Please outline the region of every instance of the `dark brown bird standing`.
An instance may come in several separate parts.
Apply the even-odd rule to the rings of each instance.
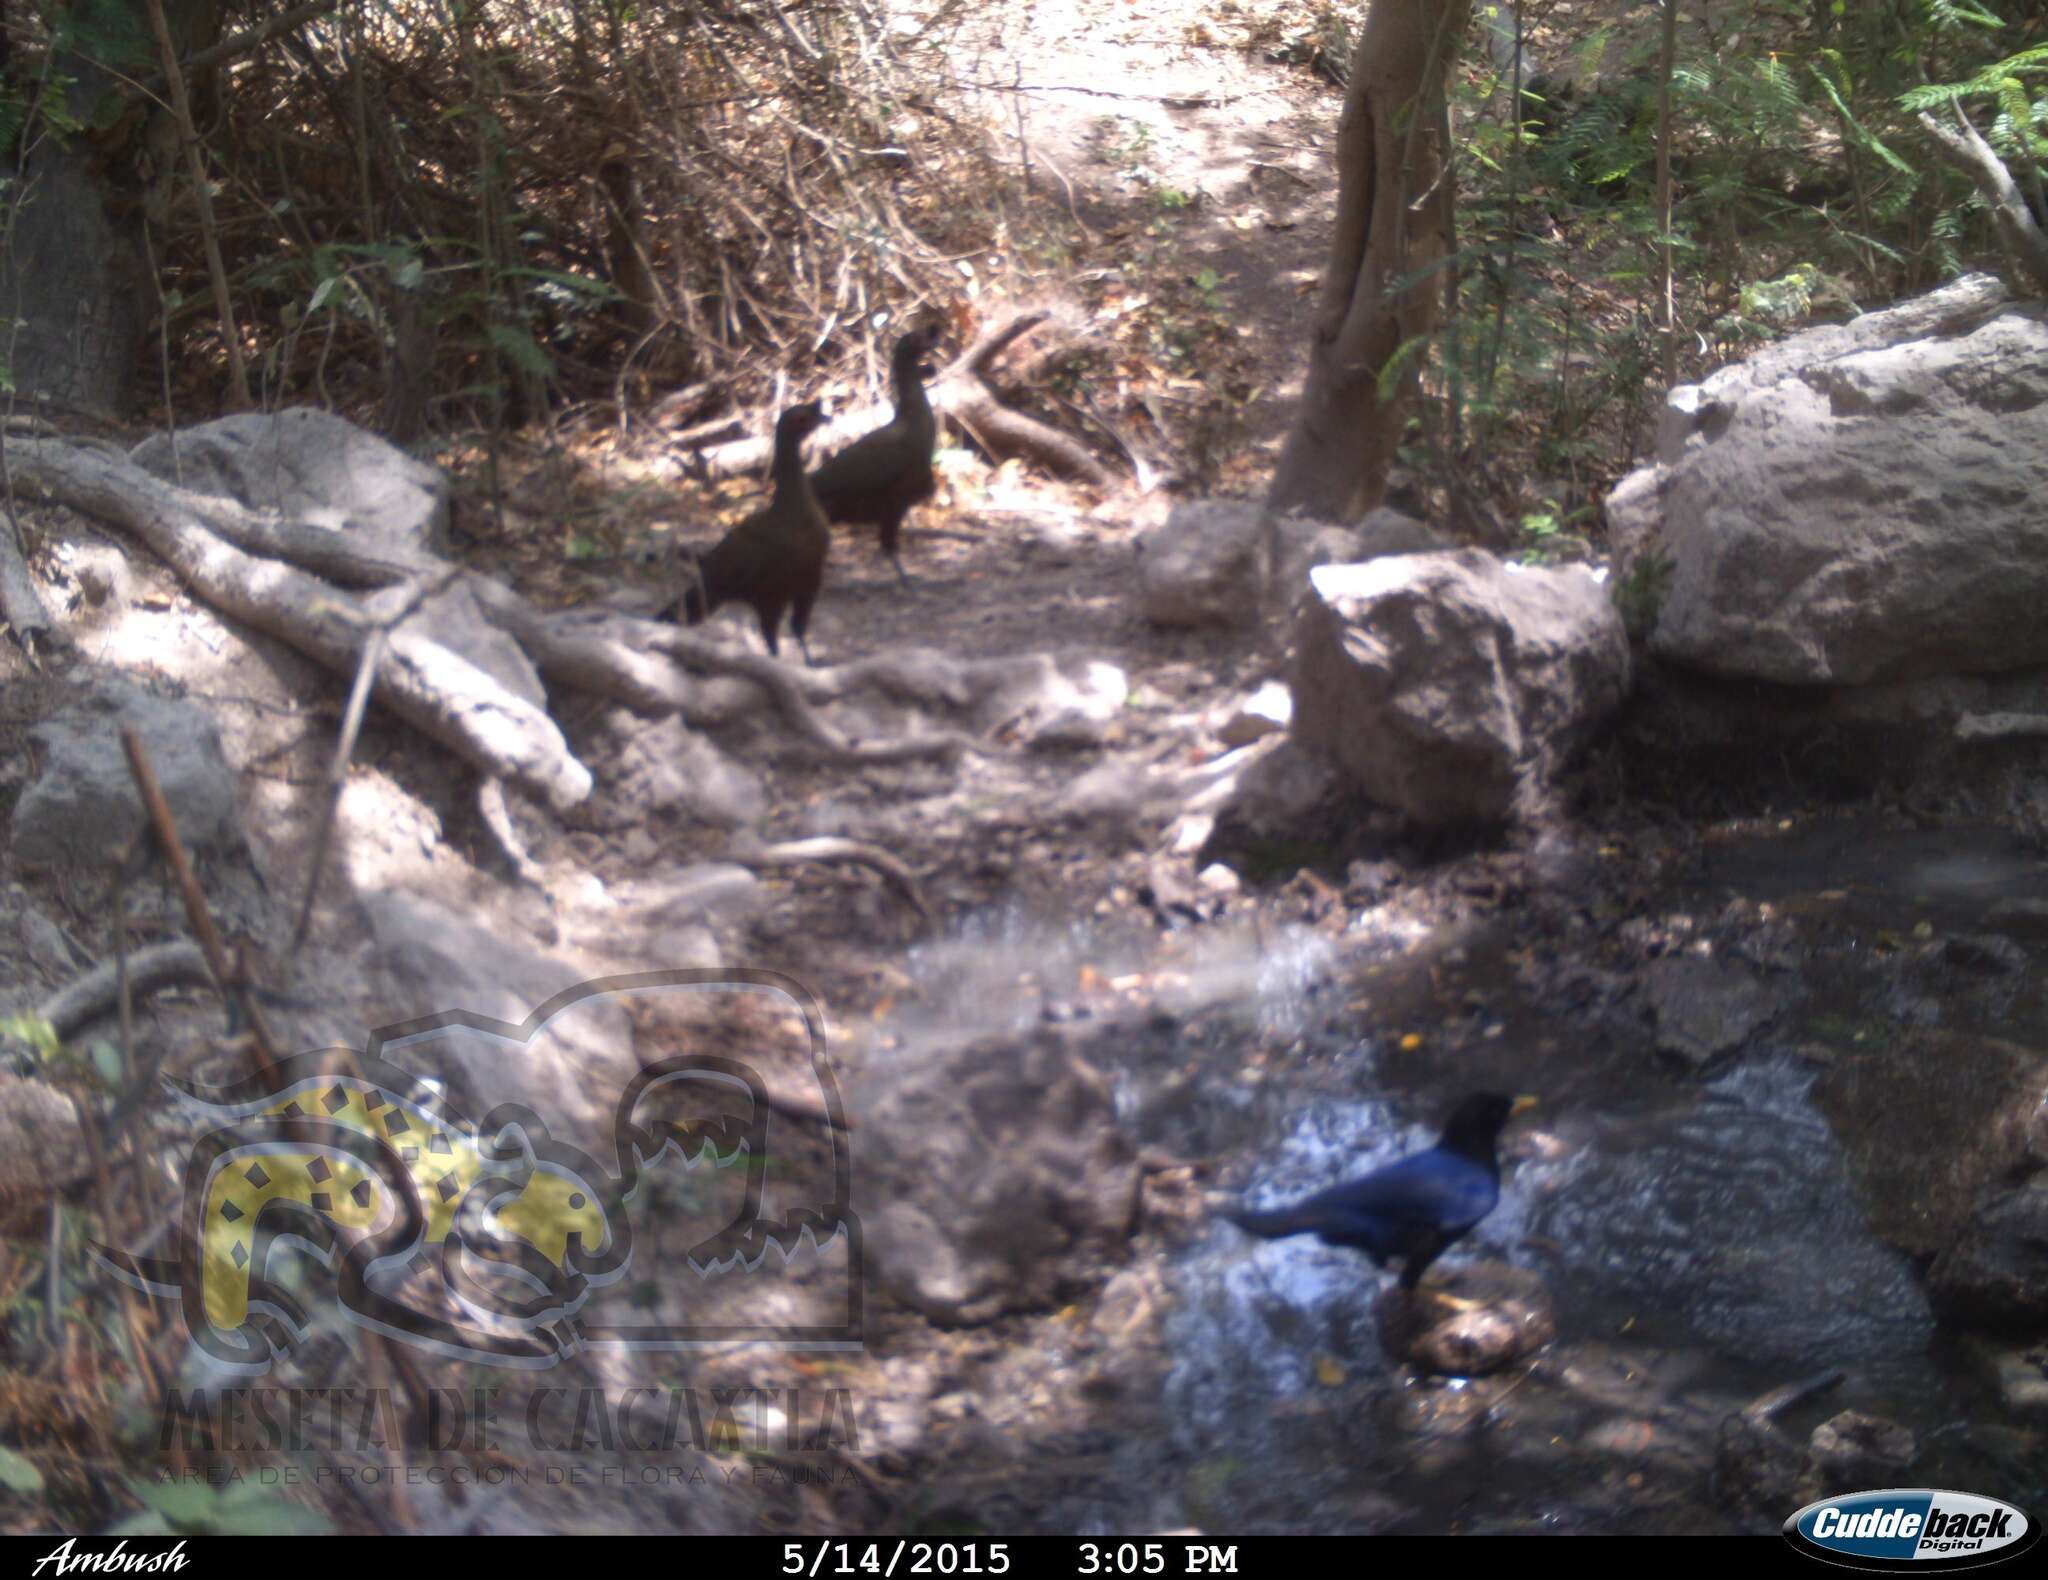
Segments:
[[[909,510],[934,494],[933,460],[938,426],[923,385],[923,360],[939,341],[938,329],[928,326],[906,332],[897,342],[891,361],[896,406],[891,421],[840,451],[813,474],[812,487],[827,518],[834,523],[873,524],[880,528],[880,544],[904,584],[909,580],[898,555],[898,537]]]
[[[687,623],[695,625],[726,602],[744,602],[754,609],[770,654],[779,654],[778,629],[785,611],[790,612],[790,627],[810,662],[806,636],[811,610],[821,590],[830,534],[807,477],[802,455],[803,441],[825,421],[820,404],[808,403],[784,410],[777,423],[771,472],[773,494],[770,503],[729,532],[715,547],[682,568],[681,610]]]

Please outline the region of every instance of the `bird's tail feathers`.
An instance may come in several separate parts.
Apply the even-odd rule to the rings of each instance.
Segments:
[[[1313,1231],[1319,1227],[1320,1219],[1318,1215],[1296,1210],[1252,1211],[1229,1209],[1218,1214],[1246,1232],[1265,1239],[1277,1239]]]

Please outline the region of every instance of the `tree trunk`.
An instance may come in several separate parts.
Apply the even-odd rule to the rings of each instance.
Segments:
[[[1269,506],[1334,521],[1354,520],[1380,501],[1418,375],[1421,347],[1408,349],[1383,401],[1382,370],[1411,342],[1432,332],[1439,319],[1451,233],[1444,81],[1463,31],[1471,0],[1374,0],[1356,50],[1337,142],[1340,204],[1314,326],[1309,370],[1301,406],[1268,494]]]
[[[0,252],[0,319],[11,323],[0,352],[21,400],[50,403],[105,418],[120,417],[128,404],[157,296],[148,272],[143,220],[175,167],[179,141],[167,114],[133,94],[132,84],[155,76],[158,57],[143,0],[78,0],[64,17],[72,31],[51,75],[70,81],[64,107],[83,129],[60,137],[36,119],[19,134],[30,145],[7,204],[5,250]],[[164,0],[175,44],[184,52],[218,34],[217,0]],[[29,99],[38,90],[41,74],[23,81],[10,60],[11,90]],[[0,151],[8,166],[18,157],[12,148]]]

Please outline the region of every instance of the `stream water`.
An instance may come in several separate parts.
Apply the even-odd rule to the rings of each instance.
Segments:
[[[1796,1005],[1730,1059],[1697,1073],[1663,1059],[1618,1016],[1587,1032],[1549,974],[1511,969],[1522,938],[1513,912],[1434,946],[1394,935],[1339,964],[1316,936],[1211,929],[1151,946],[1072,929],[1055,941],[1008,926],[920,964],[934,1000],[987,1008],[1001,996],[959,973],[1031,974],[1036,993],[1024,1019],[1122,969],[1185,987],[1171,1033],[1122,1039],[1118,1073],[1129,1118],[1143,1141],[1183,1156],[1221,1160],[1219,1186],[1264,1205],[1342,1180],[1427,1143],[1454,1096],[1478,1086],[1537,1093],[1544,1106],[1510,1130],[1502,1205],[1446,1261],[1494,1257],[1538,1272],[1555,1303],[1559,1340],[1531,1360],[1489,1379],[1410,1379],[1381,1353],[1373,1307],[1390,1280],[1357,1256],[1306,1239],[1260,1243],[1214,1220],[1177,1247],[1166,1270],[1165,1388],[1118,1452],[1118,1471],[1059,1516],[1072,1529],[1129,1530],[1168,1516],[1214,1531],[1768,1530],[1791,1511],[1732,1513],[1714,1468],[1724,1421],[1766,1391],[1832,1369],[1843,1381],[1779,1419],[1792,1444],[1836,1411],[1853,1408],[1906,1424],[1922,1445],[1911,1479],[2048,1507],[2037,1424],[2009,1418],[1935,1326],[1914,1264],[1873,1234],[1838,1139],[1810,1101],[1815,1027],[1917,1020],[2048,1047],[2032,960],[1988,1019],[1983,996],[1951,1001],[1924,976],[1908,981],[1886,953],[1896,935],[1970,933],[1998,900],[2048,898],[2048,863],[2001,835],[1833,829],[1736,837],[1712,846],[1651,910],[1716,915],[1734,899],[1768,907],[1778,959],[1799,959]],[[1453,1005],[1466,1032],[1446,1039],[1427,1006]],[[991,963],[992,937],[1015,954]]]

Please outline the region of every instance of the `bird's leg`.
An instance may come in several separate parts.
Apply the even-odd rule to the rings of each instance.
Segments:
[[[808,647],[807,638],[804,634],[798,632],[798,640],[807,666],[815,667],[815,662]]]
[[[911,580],[902,564],[896,550],[888,550],[888,556],[896,572],[901,586],[907,587],[911,584]]]
[[[1479,1309],[1486,1302],[1454,1296],[1440,1287],[1433,1287],[1425,1291],[1421,1286],[1422,1276],[1456,1237],[1438,1234],[1421,1239],[1411,1247],[1405,1261],[1400,1283],[1412,1299],[1425,1298],[1458,1313]]]
[[[1456,1296],[1438,1286],[1425,1290],[1416,1289],[1413,1293],[1445,1308],[1453,1314],[1461,1314],[1480,1309],[1486,1305],[1485,1300]]]

